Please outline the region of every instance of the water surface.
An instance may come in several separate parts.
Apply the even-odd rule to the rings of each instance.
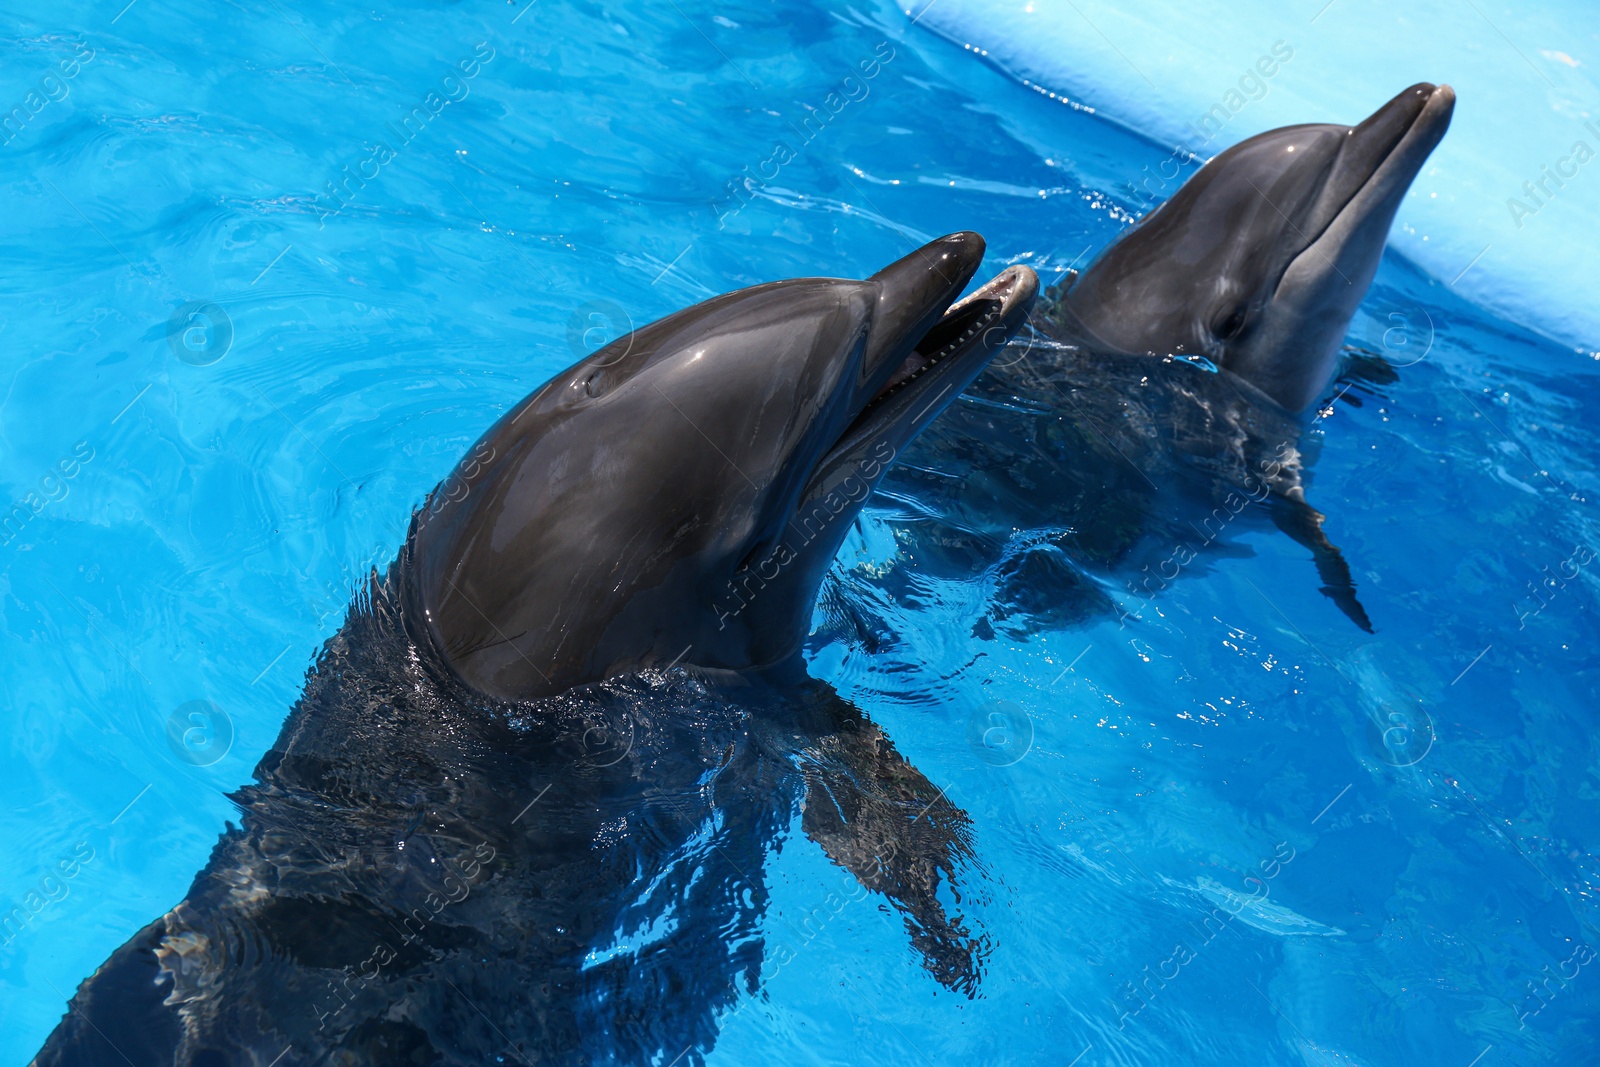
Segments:
[[[323,3],[219,5],[204,12],[143,0],[123,10],[75,2],[17,13],[6,32],[0,102],[42,105],[0,150],[7,196],[0,471],[17,511],[0,550],[7,702],[0,903],[27,911],[0,949],[0,1055],[23,1063],[59,1018],[70,991],[128,936],[178,901],[234,811],[223,795],[248,779],[365,574],[391,560],[412,510],[486,426],[518,397],[617,331],[739,285],[804,274],[865,275],[934,235],[974,227],[989,238],[989,271],[1026,261],[1048,282],[1113,237],[1137,209],[1115,190],[1168,152],[1002,76],[885,5],[414,5],[376,11]],[[711,1062],[1470,1064],[1581,1062],[1595,1044],[1600,982],[1579,946],[1597,941],[1595,567],[1570,562],[1595,541],[1594,363],[1487,316],[1396,260],[1386,262],[1351,339],[1401,363],[1398,382],[1324,417],[1310,494],[1353,567],[1378,634],[1362,635],[1318,591],[1303,550],[1269,529],[1250,529],[1120,626],[1115,615],[989,639],[973,636],[991,576],[919,582],[913,595],[883,600],[879,578],[895,561],[897,500],[878,500],[840,556],[826,596],[874,600],[883,629],[868,643],[819,619],[812,669],[866,709],[919,769],[971,814],[991,890],[978,917],[995,944],[977,1001],[939,988],[908,947],[900,921],[799,834],[769,861],[762,984],[723,1019]],[[975,740],[998,707],[1030,742],[1014,764]]]

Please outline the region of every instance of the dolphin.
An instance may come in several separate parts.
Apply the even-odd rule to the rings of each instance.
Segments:
[[[1324,516],[1305,501],[1302,444],[1310,413],[1338,373],[1345,330],[1374,276],[1397,205],[1449,124],[1455,96],[1449,86],[1421,83],[1403,91],[1358,125],[1308,124],[1275,129],[1242,141],[1206,163],[1171,197],[1041,297],[1026,329],[952,410],[910,448],[882,491],[905,506],[897,518],[921,573],[989,566],[996,591],[977,632],[1065,625],[1110,611],[1138,615],[1108,596],[1099,578],[1115,575],[1137,602],[1148,601],[1181,573],[1204,570],[1206,557],[1226,550],[1240,516],[1264,514],[1312,553],[1326,595],[1362,630],[1373,630],[1343,556],[1323,531]],[[1395,377],[1382,360],[1359,354],[1345,365],[1349,384],[1374,389]]]
[[[1323,393],[1332,379],[1348,324],[1375,275],[1393,218],[1409,186],[1448,127],[1456,96],[1450,87],[1421,83],[1404,90],[1356,127],[1308,123],[1271,130],[1232,146],[1203,167],[1172,197],[1099,255],[1045,313],[1098,351],[1206,357],[1218,367],[1250,383],[1290,413],[1305,412]]]
[[[561,372],[503,415],[416,512],[398,557],[360,592],[340,631],[325,644],[281,733],[234,800],[240,811],[181,902],[136,934],[79,987],[35,1064],[189,1065],[701,1063],[717,1037],[718,1017],[803,946],[813,930],[766,917],[765,857],[796,824],[867,893],[881,894],[899,913],[932,980],[974,996],[991,946],[968,909],[984,898],[967,816],[900,756],[878,726],[805,669],[801,658],[819,585],[862,504],[910,441],[949,404],[1024,323],[1038,287],[1030,269],[1014,266],[958,302],[984,255],[981,237],[961,232],[930,243],[864,281],[811,278],[762,285],[714,298],[632,332]]]

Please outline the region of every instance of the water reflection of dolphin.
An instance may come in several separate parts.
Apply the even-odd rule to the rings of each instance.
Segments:
[[[951,308],[982,259],[982,239],[961,233],[932,243],[864,282],[812,279],[766,285],[716,298],[638,330],[560,374],[500,419],[418,514],[398,559],[362,596],[322,652],[280,737],[235,799],[242,811],[181,903],[136,935],[82,984],[37,1064],[229,1065],[699,1062],[716,1037],[716,1014],[756,984],[763,955],[764,856],[796,820],[833,860],[895,904],[934,979],[971,995],[988,947],[969,917],[946,909],[971,863],[966,816],[897,753],[887,737],[825,684],[806,677],[798,656],[820,581],[861,504],[901,449],[962,390],[1023,322],[1038,285],[1030,270],[1014,267]]]
[[[914,504],[916,517],[900,530],[922,568],[937,568],[943,556],[958,574],[993,560],[999,590],[983,626],[1031,628],[1042,614],[1060,623],[1113,608],[1105,593],[1079,571],[1116,574],[1138,605],[1231,540],[1242,515],[1263,514],[1312,552],[1326,594],[1360,627],[1371,630],[1345,560],[1323,531],[1323,516],[1307,504],[1302,483],[1304,413],[1328,392],[1349,322],[1374,276],[1395,210],[1448,124],[1455,96],[1448,86],[1421,84],[1404,91],[1355,128],[1320,123],[1280,128],[1248,139],[1207,163],[1172,197],[1038,302],[1028,331],[980,377],[966,397],[910,448],[884,488]],[[1356,376],[1393,375],[1379,360],[1356,363]]]

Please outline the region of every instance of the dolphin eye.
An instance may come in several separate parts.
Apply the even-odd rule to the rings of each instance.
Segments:
[[[1219,340],[1228,341],[1237,336],[1242,330],[1247,318],[1248,308],[1244,305],[1239,305],[1219,326],[1214,328],[1214,334]]]

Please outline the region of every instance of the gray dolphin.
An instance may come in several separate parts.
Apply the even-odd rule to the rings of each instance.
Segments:
[[[1322,395],[1332,379],[1348,324],[1375,275],[1394,215],[1417,173],[1448,127],[1456,96],[1450,87],[1422,83],[1404,90],[1359,125],[1307,124],[1275,129],[1245,140],[1210,161],[1171,198],[1102,252],[1044,313],[1100,352],[1202,356],[1255,386],[1289,412],[1304,412]]]
[[[864,283],[819,279],[775,283],[715,298],[649,326],[584,360],[515,407],[483,439],[473,475],[462,480],[463,503],[422,524],[413,537],[425,610],[436,642],[465,681],[485,694],[510,698],[544,695],[617,672],[678,660],[709,669],[744,670],[777,664],[794,653],[807,630],[816,590],[862,501],[903,447],[968,385],[1036,291],[1031,272],[1009,271],[951,310],[950,305],[982,259],[981,237],[962,233],[932,243]],[[673,448],[640,448],[649,437],[676,441]]]
[[[961,913],[963,871],[977,871],[964,814],[901,757],[880,730],[823,683],[806,678],[799,655],[820,581],[859,508],[907,443],[957,396],[1024,322],[1038,287],[1028,268],[1011,268],[952,307],[982,260],[983,240],[966,232],[935,241],[863,282],[813,278],[759,286],[692,306],[617,341],[556,376],[500,419],[420,509],[396,561],[364,591],[320,656],[280,736],[234,799],[241,811],[180,904],[137,934],[81,985],[36,1064],[191,1065],[700,1063],[716,1038],[717,1016],[815,931],[765,917],[764,858],[795,822],[864,887],[894,904],[934,980],[972,996],[988,951],[986,937]]]
[[[1404,90],[1358,126],[1296,125],[1259,134],[1217,155],[1161,205],[1040,299],[1027,331],[984,373],[960,403],[914,445],[884,488],[912,505],[904,524],[920,565],[937,567],[941,555],[961,574],[983,559],[996,566],[996,607],[979,626],[1030,628],[1041,614],[1062,622],[1116,609],[1092,573],[1116,573],[1135,597],[1147,600],[1183,571],[1199,570],[1228,540],[1240,514],[1263,513],[1312,552],[1325,592],[1361,629],[1372,630],[1343,557],[1322,530],[1324,516],[1306,503],[1302,484],[1305,413],[1330,387],[1348,324],[1374,276],[1395,211],[1424,161],[1446,131],[1455,101],[1451,88],[1423,83]],[[1364,358],[1350,365],[1358,379],[1393,375],[1382,362]]]

